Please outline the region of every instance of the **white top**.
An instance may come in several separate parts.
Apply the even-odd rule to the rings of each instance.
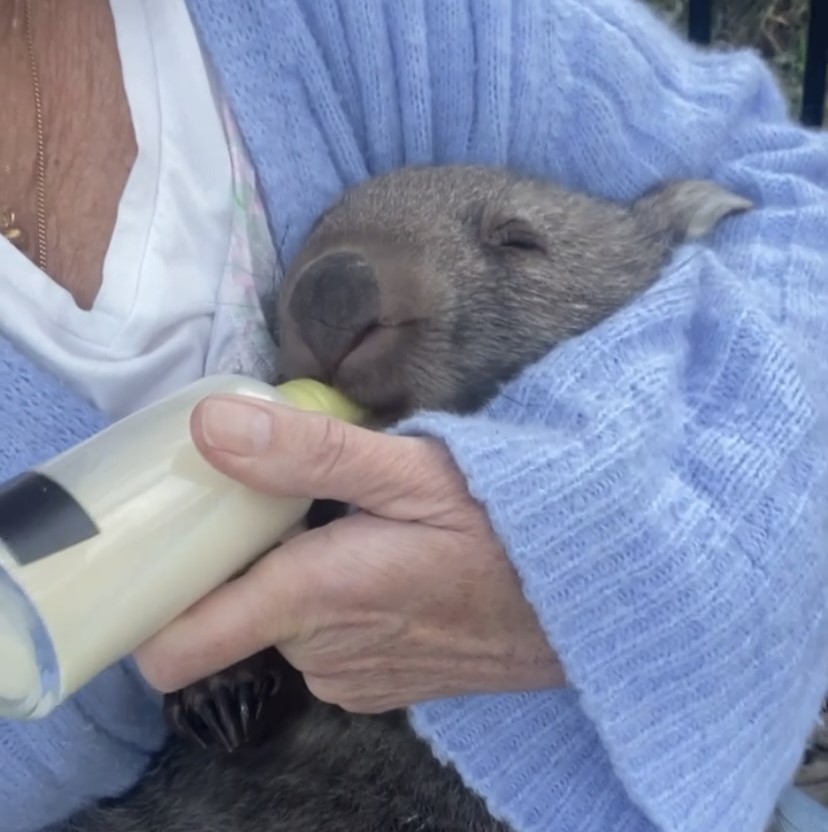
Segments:
[[[233,173],[224,125],[184,0],[110,0],[127,96],[137,143],[137,156],[120,202],[113,234],[105,259],[101,289],[91,311],[79,310],[72,297],[5,240],[0,238],[0,332],[36,361],[57,374],[109,415],[117,418],[205,374],[207,355],[215,352],[212,341],[229,342],[227,334],[214,332],[214,311],[230,249],[233,220]],[[221,356],[212,355],[212,362],[221,365]]]

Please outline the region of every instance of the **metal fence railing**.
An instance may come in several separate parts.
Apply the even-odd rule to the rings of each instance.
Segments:
[[[828,59],[828,0],[810,0],[808,30],[805,63],[802,82],[802,98],[800,117],[802,123],[808,126],[821,126],[824,121]],[[687,10],[688,35],[691,40],[701,43],[710,43],[712,36],[712,8],[715,0],[689,0]]]

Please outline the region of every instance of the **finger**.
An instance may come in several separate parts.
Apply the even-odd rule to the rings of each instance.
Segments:
[[[172,692],[219,671],[272,645],[277,641],[297,638],[301,627],[313,614],[313,603],[307,596],[315,584],[309,568],[292,555],[287,543],[265,556],[240,577],[222,586],[198,602],[145,643],[134,654],[142,674],[153,687],[162,692]]]
[[[172,692],[221,670],[265,648],[277,645],[289,660],[293,657],[302,665],[303,647],[319,629],[330,627],[340,614],[377,603],[373,595],[378,585],[383,598],[392,590],[382,565],[388,550],[400,542],[394,523],[367,515],[352,515],[322,527],[297,535],[260,559],[246,573],[202,599],[138,649],[134,656],[144,677],[156,690]],[[432,531],[420,528],[415,549],[428,548]],[[404,563],[412,560],[404,551],[399,553]]]
[[[239,397],[216,396],[204,400],[193,411],[191,426],[194,441],[205,458],[219,470],[255,489],[276,495],[338,500],[393,519],[408,520],[421,518],[420,502],[439,503],[465,486],[445,448],[436,441],[393,436],[355,426],[321,414]]]

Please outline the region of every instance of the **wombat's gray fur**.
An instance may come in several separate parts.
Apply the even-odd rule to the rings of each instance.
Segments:
[[[320,218],[284,280],[279,307],[279,338],[287,376],[313,375],[335,385],[372,411],[382,425],[420,408],[468,412],[480,407],[504,383],[563,340],[584,332],[653,284],[677,245],[705,234],[726,216],[749,209],[750,203],[707,181],[665,183],[627,206],[603,201],[499,170],[470,167],[408,168],[354,187]],[[168,710],[180,732],[236,751],[228,756],[179,737],[173,738],[137,788],[120,800],[81,814],[61,828],[66,832],[438,832],[506,832],[508,826],[491,818],[480,799],[465,788],[453,768],[439,764],[399,712],[378,716],[354,716],[314,700],[274,650],[168,698]],[[255,681],[269,673],[268,691]]]
[[[279,318],[282,368],[290,375],[319,375],[388,421],[418,408],[466,412],[479,408],[505,382],[560,341],[585,331],[650,285],[677,244],[703,235],[726,215],[749,208],[749,203],[709,182],[688,181],[665,184],[628,206],[602,201],[552,185],[485,167],[408,168],[358,185],[318,221],[282,285]]]

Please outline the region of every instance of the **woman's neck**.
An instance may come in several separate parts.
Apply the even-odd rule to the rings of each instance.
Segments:
[[[100,288],[103,264],[115,222],[118,204],[136,154],[134,132],[124,89],[113,21],[108,0],[32,0],[29,5],[33,53],[40,80],[45,158],[45,223],[49,276],[69,291],[81,308],[90,308]],[[0,77],[4,78],[4,111],[11,116],[0,135],[0,212],[14,212],[16,221],[31,241],[26,254],[34,255],[38,223],[37,200],[37,131],[32,70],[24,23],[24,0],[1,0],[0,5]]]

